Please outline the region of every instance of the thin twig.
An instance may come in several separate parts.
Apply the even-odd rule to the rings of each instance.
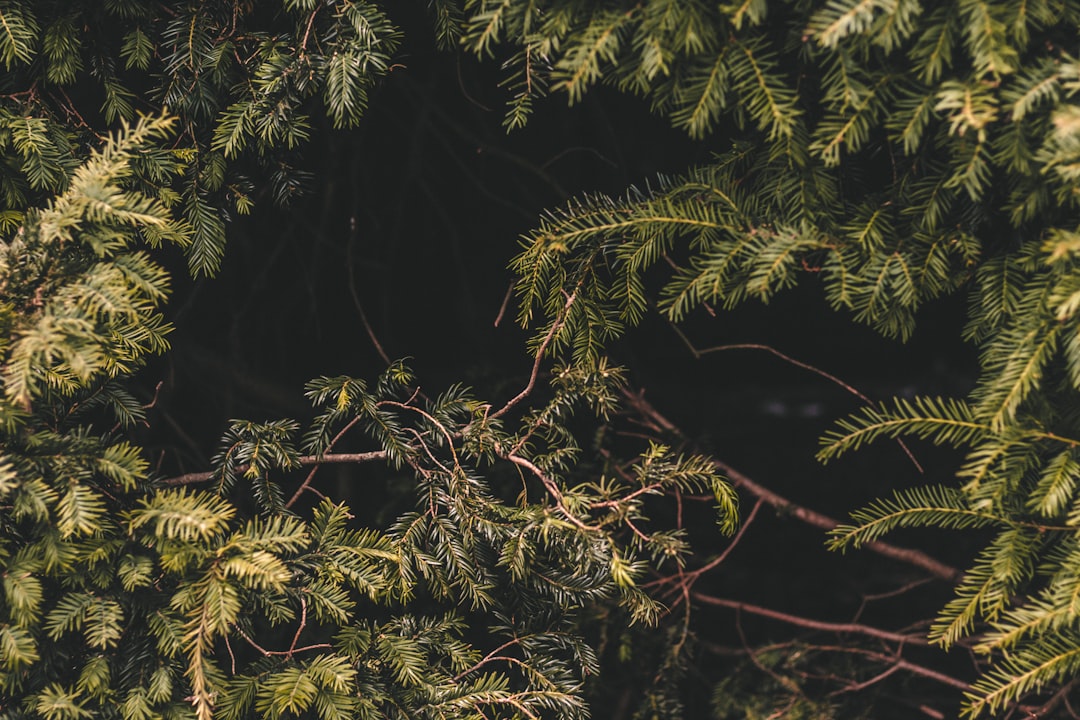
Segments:
[[[308,455],[298,457],[298,463],[302,467],[325,464],[358,463],[387,459],[390,455],[384,450],[359,453],[340,453],[321,455]],[[159,484],[167,486],[181,486],[206,482],[212,479],[215,475],[214,471],[189,473],[161,480]],[[248,466],[242,465],[237,467],[238,471],[243,472]]]
[[[807,649],[814,652],[852,654],[862,656],[877,662],[899,664],[901,670],[953,687],[966,690],[970,689],[970,685],[964,681],[924,666],[906,660],[898,656],[856,646],[842,645],[824,645],[808,644]],[[702,643],[703,647],[716,654],[730,654],[739,652],[726,647],[709,643]],[[792,640],[764,646],[757,648],[757,653],[787,648],[794,644]],[[743,652],[749,652],[745,648]]]
[[[515,283],[511,282],[508,287],[497,315],[494,321],[494,327],[498,327],[502,320],[509,305],[515,285]]]
[[[734,350],[757,350],[767,352],[788,363],[816,374],[839,386],[868,404],[873,404],[871,398],[836,376],[815,366],[792,357],[766,344],[754,343],[742,343],[718,345],[699,350],[682,331],[673,323],[669,323],[674,331],[680,338],[691,352],[695,359],[699,359],[706,354]],[[894,438],[921,475],[925,470],[908,447],[901,438]]]
[[[348,276],[350,293],[363,325],[378,354],[388,366],[393,363],[379,341],[366,314],[357,289],[353,259],[353,240],[351,236],[346,248],[346,262],[348,269]]]
[[[230,667],[231,669],[231,673],[234,677],[236,674],[236,661],[234,653],[229,639],[228,634],[225,634],[224,640],[230,659],[231,663]]]
[[[554,500],[561,514],[574,525],[580,529],[590,532],[596,531],[600,528],[585,524],[566,507],[563,495],[557,484],[546,475],[540,468],[530,461],[517,455],[510,454],[505,456],[506,460],[527,469],[541,481]]]
[[[891,598],[907,593],[911,590],[931,582],[933,578],[919,578],[919,579],[909,582],[898,588],[877,594],[863,595],[858,609],[854,615],[852,621],[857,621],[869,602]]]
[[[296,651],[297,645],[302,632],[306,628],[307,620],[307,606],[305,597],[300,596],[301,610],[301,618],[293,638],[286,656],[291,658]]]
[[[687,572],[680,571],[678,575],[659,579],[647,583],[645,587],[669,584],[677,581],[680,585],[691,586],[703,574],[722,564],[740,542],[743,536],[756,517],[760,508],[765,502],[763,498],[759,498],[737,533],[721,554],[716,558],[700,568]]]
[[[513,645],[520,643],[521,638],[515,637],[496,648],[490,652],[483,658],[472,666],[461,672],[452,679],[453,682],[458,682],[465,677],[478,669],[496,657],[500,652]]]
[[[538,348],[527,385],[521,392],[506,403],[503,407],[491,414],[491,418],[497,418],[503,415],[531,394],[538,378],[541,364],[546,350],[562,326],[570,309],[576,298],[577,289],[569,295],[560,315],[552,324],[551,328]]]
[[[297,501],[304,491],[310,489],[310,485],[320,466],[319,464],[315,464],[303,482],[284,506],[287,510]],[[361,416],[357,416],[344,426],[331,440],[327,446],[326,450],[330,450],[345,433],[360,421]]]
[[[694,591],[691,596],[694,600],[710,605],[729,608],[750,613],[807,629],[842,634],[858,634],[900,644],[930,645],[928,640],[920,636],[906,635],[856,623],[837,623],[817,620],[798,616],[743,602],[717,597]],[[969,687],[964,683],[963,688]]]
[[[864,681],[851,684],[831,692],[828,696],[833,696],[853,692],[857,692],[872,686],[903,669],[901,660],[880,673]]]

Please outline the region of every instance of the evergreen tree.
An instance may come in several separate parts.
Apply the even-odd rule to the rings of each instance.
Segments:
[[[287,205],[306,183],[300,158],[317,116],[343,128],[360,125],[372,90],[395,66],[403,36],[390,3],[308,0],[262,3],[0,2],[0,152],[0,383],[0,564],[0,716],[74,720],[94,714],[123,718],[582,717],[598,658],[590,638],[631,622],[653,624],[663,612],[650,574],[674,566],[690,605],[683,495],[709,495],[727,534],[737,529],[737,497],[712,459],[649,443],[633,458],[603,458],[603,446],[579,447],[581,417],[608,418],[624,396],[624,372],[607,358],[613,341],[655,311],[678,323],[700,311],[771,298],[810,276],[833,308],[900,340],[916,332],[916,311],[933,299],[964,291],[970,297],[965,337],[980,348],[981,377],[970,397],[903,399],[869,407],[841,422],[822,440],[824,461],[878,438],[916,437],[965,449],[958,479],[879,498],[832,532],[835,548],[861,547],[900,527],[981,528],[988,539],[928,635],[944,648],[973,638],[992,663],[967,693],[966,712],[975,717],[1066,694],[1080,672],[1078,391],[1080,380],[1080,273],[1076,272],[1080,62],[1073,57],[1080,7],[1065,0],[771,2],[434,0],[426,5],[433,40],[448,52],[502,59],[509,130],[525,125],[540,98],[561,93],[574,104],[600,84],[636,97],[717,152],[714,161],[616,197],[589,194],[545,215],[514,261],[521,323],[533,331],[533,364],[524,389],[497,403],[458,385],[429,398],[403,362],[367,378],[319,376],[307,385],[311,420],[233,420],[210,470],[169,477],[154,468],[136,433],[147,411],[128,383],[151,356],[168,351],[169,247],[182,248],[192,275],[213,275],[226,251],[227,222],[264,196]],[[409,481],[414,506],[380,528],[358,529],[348,506],[328,498],[310,507],[316,471],[329,463],[372,464]],[[641,700],[639,716],[678,717],[678,682],[688,663],[689,628],[665,625],[661,666]],[[834,709],[775,677],[792,701],[779,711],[734,681],[717,688],[716,714],[782,712],[787,717],[830,717]],[[799,668],[798,653],[779,653],[766,666]],[[345,436],[367,443],[361,453],[334,450]]]

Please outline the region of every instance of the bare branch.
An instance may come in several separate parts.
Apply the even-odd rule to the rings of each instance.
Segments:
[[[566,507],[563,495],[558,485],[543,472],[540,468],[530,461],[517,455],[510,454],[505,456],[505,459],[528,470],[541,481],[554,500],[561,514],[574,525],[580,529],[590,532],[599,530],[599,528],[585,524]]]
[[[304,491],[310,489],[310,485],[320,466],[319,464],[315,464],[303,482],[284,506],[287,510],[297,501]],[[357,416],[344,426],[331,440],[327,446],[326,450],[330,450],[345,433],[360,421],[361,416]]]

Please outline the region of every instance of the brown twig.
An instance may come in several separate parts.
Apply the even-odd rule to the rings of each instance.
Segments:
[[[494,327],[498,327],[500,324],[508,308],[513,292],[516,283],[511,282],[508,287],[497,315],[494,321]]]
[[[852,654],[865,657],[876,662],[886,663],[899,665],[901,670],[953,687],[965,690],[970,689],[970,685],[964,681],[919,664],[909,661],[898,656],[856,646],[808,644],[807,649],[814,652]],[[739,652],[726,647],[709,643],[702,643],[703,647],[716,654],[731,654]],[[768,651],[787,648],[794,644],[791,640],[759,647],[756,652]],[[747,653],[748,649],[741,651]]]
[[[306,50],[313,24],[318,12],[319,8],[317,5],[314,11],[313,10],[308,19],[301,44],[301,55],[303,55]]]
[[[701,575],[721,565],[740,542],[743,536],[756,517],[757,514],[765,499],[759,498],[749,514],[732,540],[718,557],[701,567],[689,572],[680,571],[679,574],[658,579],[646,584],[645,587],[660,586],[674,582],[688,590]]]
[[[576,298],[577,289],[569,295],[560,315],[552,324],[551,328],[544,338],[537,350],[535,358],[527,385],[521,392],[506,403],[503,407],[491,414],[491,418],[497,418],[503,415],[531,394],[538,378],[541,364],[546,350],[563,324],[570,309]]]
[[[301,596],[300,600],[301,606],[301,618],[289,648],[285,657],[291,658],[296,651],[299,639],[303,631],[306,627],[307,621],[307,608],[306,599]]]
[[[304,491],[310,489],[310,484],[321,465],[315,463],[303,482],[294,493],[287,503],[283,506],[288,509],[297,501]],[[357,416],[344,426],[331,440],[326,449],[330,450],[345,433],[360,421],[361,417]]]
[[[563,495],[558,485],[545,474],[540,468],[530,461],[517,455],[510,454],[505,456],[505,459],[528,470],[540,480],[554,500],[561,514],[574,525],[580,529],[590,532],[599,530],[599,528],[585,524],[566,507]]]
[[[925,577],[906,583],[900,587],[881,593],[862,595],[860,605],[858,609],[854,614],[853,621],[857,621],[869,602],[886,599],[902,595],[916,588],[931,582],[933,578],[925,578]]]
[[[472,666],[462,671],[451,680],[454,682],[458,682],[465,677],[488,663],[497,659],[508,659],[497,654],[511,646],[521,642],[521,638],[515,637],[496,648],[490,652],[483,658]]]
[[[838,623],[817,620],[789,614],[752,604],[717,597],[694,591],[691,595],[692,599],[705,604],[733,609],[742,612],[746,612],[811,630],[841,634],[858,634],[904,645],[930,645],[929,641],[920,636],[902,634],[856,623]],[[964,683],[963,688],[969,687]]]
[[[1024,711],[1028,713],[1027,717],[1033,720],[1050,717],[1050,713],[1063,704],[1064,704],[1071,717],[1076,718],[1077,714],[1068,702],[1068,696],[1075,688],[1078,681],[1074,679],[1060,688],[1053,696],[1042,705],[1035,708],[1023,707]]]
[[[348,276],[350,293],[361,320],[363,326],[378,354],[388,366],[393,363],[377,337],[364,309],[357,289],[353,258],[353,240],[351,236],[346,248],[346,261],[348,269]]]
[[[340,453],[321,455],[323,456],[313,455],[299,456],[298,461],[299,465],[303,467],[325,464],[357,463],[388,459],[388,454],[386,450],[359,453]],[[210,481],[214,476],[214,471],[189,473],[161,480],[159,484],[167,486],[181,486]],[[241,472],[247,469],[248,465],[241,465],[236,469]]]

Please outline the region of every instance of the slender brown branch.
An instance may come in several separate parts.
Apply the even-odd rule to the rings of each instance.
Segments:
[[[816,649],[827,652],[837,652],[858,654],[877,661],[895,663],[904,671],[953,687],[964,690],[970,689],[970,684],[964,681],[899,657],[857,647],[837,646],[815,646]]]
[[[527,385],[519,394],[512,398],[502,408],[492,413],[491,418],[497,418],[503,415],[531,394],[534,388],[539,375],[540,368],[545,352],[562,326],[570,309],[576,298],[577,289],[568,296],[561,314],[552,324],[551,328],[544,338],[537,350],[535,358]]]
[[[285,503],[284,507],[288,509],[297,501],[304,491],[310,489],[310,484],[321,465],[315,463],[303,482],[294,493],[292,497]],[[326,449],[327,451],[331,449],[343,435],[360,421],[361,416],[357,416],[347,423],[331,440]]]
[[[314,21],[318,12],[318,5],[316,8],[311,14],[307,22],[301,45],[301,56],[306,50],[307,46]]]
[[[384,400],[377,404],[381,406],[385,405],[411,411],[420,415],[426,419],[434,425],[446,439],[456,467],[460,465],[456,451],[454,446],[455,434],[450,433],[440,421],[430,414],[420,408],[406,403],[402,403],[395,401]]]
[[[353,239],[351,236],[346,248],[346,262],[348,269],[349,290],[363,326],[378,354],[388,366],[392,364],[389,356],[381,344],[366,314],[357,289],[353,258]]]
[[[508,287],[497,315],[494,321],[494,327],[498,327],[500,324],[503,318],[511,300],[515,284],[511,283]]]
[[[860,399],[867,404],[873,404],[871,398],[838,377],[822,369],[792,357],[766,344],[754,343],[742,343],[718,345],[699,350],[682,331],[674,323],[670,323],[673,330],[679,336],[695,358],[699,359],[706,354],[734,350],[755,350],[767,352],[790,364],[818,375],[837,385]],[[894,438],[921,475],[925,473],[924,469],[908,446],[899,438]]]
[[[454,682],[458,682],[465,677],[491,661],[497,658],[499,653],[511,646],[520,643],[521,638],[515,637],[499,646],[490,652],[483,658],[472,666],[462,671],[451,680]]]
[[[907,583],[902,586],[889,591],[874,594],[862,595],[860,605],[858,609],[853,616],[852,621],[858,621],[869,602],[896,597],[904,594],[916,588],[929,583],[933,581],[933,578],[924,577]]]
[[[903,670],[965,691],[970,689],[970,684],[956,678],[923,666],[902,659],[897,662],[897,667]]]
[[[505,456],[505,459],[528,470],[541,481],[554,500],[561,514],[574,525],[580,529],[590,532],[598,530],[599,528],[585,524],[566,507],[563,495],[558,485],[545,474],[540,468],[530,461],[517,455],[510,454]]]
[[[807,524],[830,531],[839,525],[838,521],[828,516],[797,504],[759,484],[746,475],[721,460],[713,459],[714,466],[738,487],[759,498],[778,510]],[[938,560],[921,551],[878,541],[861,546],[876,553],[919,568],[942,580],[954,582],[960,578],[961,571]],[[682,431],[659,412],[641,394],[625,389],[621,392],[631,406],[661,430],[681,438],[686,438]]]
[[[235,657],[228,634],[225,633],[224,640],[231,662],[230,666],[231,674],[235,676],[236,674],[236,661]]]
[[[631,529],[634,534],[644,542],[648,543],[652,541],[652,538],[640,530],[632,521],[628,516],[622,520]]]
[[[1068,696],[1075,688],[1078,681],[1074,679],[1060,688],[1045,704],[1033,709],[1024,707],[1029,713],[1029,717],[1034,718],[1043,718],[1050,717],[1052,712],[1063,704],[1072,718],[1076,718],[1077,714],[1068,703]]]
[[[880,652],[857,646],[837,645],[823,645],[811,644],[806,647],[811,651],[826,653],[838,653],[859,655],[873,661],[898,665],[901,670],[953,687],[966,690],[971,686],[964,681],[919,664],[914,663],[895,655]],[[749,653],[749,649],[738,650],[711,643],[703,642],[702,646],[714,654],[724,655]],[[790,641],[786,641],[756,648],[760,652],[787,648],[794,644]]]
[[[300,466],[305,467],[316,465],[327,464],[359,463],[387,459],[388,453],[384,450],[359,453],[341,453],[327,454],[322,456],[312,455],[300,456],[298,460]],[[215,476],[213,471],[189,473],[161,480],[160,484],[168,486],[179,486],[202,483],[210,480]],[[247,465],[242,465],[237,468],[241,473],[247,469]]]
[[[927,578],[922,578],[907,583],[900,587],[879,593],[864,595],[862,601],[867,602],[891,598],[904,594],[917,587],[921,586],[931,581]]]
[[[799,505],[758,484],[742,473],[722,461],[713,459],[714,466],[730,479],[735,485],[760,498],[775,508],[808,524],[826,530],[831,530],[838,526],[838,521],[821,513]],[[904,563],[918,567],[943,580],[954,582],[960,578],[961,571],[938,560],[921,551],[878,541],[861,546],[876,553]]]
[[[742,488],[776,508],[810,525],[826,530],[833,530],[839,523],[835,519],[813,510],[800,506],[756,483],[748,477],[722,461],[713,459],[714,465],[738,487]],[[938,578],[950,582],[956,582],[962,574],[960,570],[944,563],[919,550],[903,547],[880,541],[870,542],[861,547],[894,560],[918,567]]]
[[[287,657],[291,657],[296,651],[299,639],[303,631],[306,627],[307,621],[307,606],[306,599],[302,595],[300,599],[301,609],[301,618],[287,653]]]
[[[829,696],[833,696],[846,693],[857,692],[872,686],[884,680],[902,669],[902,660],[887,668],[883,671],[872,677],[864,681],[849,684],[830,693]]]
[[[703,574],[722,564],[740,542],[744,534],[755,519],[758,512],[765,499],[759,498],[749,514],[732,540],[718,557],[701,567],[691,571],[667,578],[662,578],[648,585],[667,584],[672,581],[677,580],[680,584],[691,585]]]
[[[902,634],[856,623],[837,623],[817,620],[794,615],[747,603],[713,596],[698,592],[692,592],[691,597],[699,602],[710,605],[728,608],[768,618],[807,629],[842,634],[857,634],[902,644],[929,645],[929,641],[920,636]]]
[[[790,691],[796,696],[805,697],[800,687],[789,678],[781,675],[772,669],[762,664],[758,658],[756,652],[749,646],[742,625],[741,609],[736,609],[735,626],[743,648],[751,662],[761,671],[769,675],[779,683]]]

